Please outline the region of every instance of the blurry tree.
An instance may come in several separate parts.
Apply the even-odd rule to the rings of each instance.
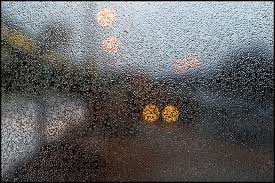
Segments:
[[[226,60],[222,66],[215,74],[211,86],[217,91],[219,91],[225,95],[232,96],[240,97],[248,100],[249,101],[261,101],[274,100],[274,82],[273,84],[274,76],[274,58],[269,58],[263,54],[263,50],[255,49],[251,49],[247,50],[237,51],[233,53],[229,60]]]
[[[44,49],[51,50],[55,50],[55,51],[68,46],[68,44],[71,34],[70,30],[67,26],[67,25],[61,22],[49,22],[45,27],[43,31],[42,32],[41,37],[39,38],[44,47]]]

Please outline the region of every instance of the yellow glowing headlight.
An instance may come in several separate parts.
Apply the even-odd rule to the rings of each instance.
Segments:
[[[160,114],[159,110],[156,105],[152,104],[147,104],[149,105],[146,105],[143,111],[143,117],[146,121],[150,122],[154,122],[158,119]]]
[[[167,105],[163,110],[162,112],[162,116],[165,122],[168,123],[174,123],[178,121],[179,116],[180,112],[179,111],[175,106],[171,105]]]

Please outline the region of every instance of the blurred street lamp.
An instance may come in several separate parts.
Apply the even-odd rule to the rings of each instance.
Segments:
[[[96,16],[97,23],[101,26],[105,27],[110,26],[114,23],[115,19],[114,13],[110,10],[108,9],[104,9],[100,11],[99,11]]]
[[[103,41],[101,46],[104,51],[110,54],[113,54],[118,52],[119,50],[120,43],[119,39],[113,36],[110,36],[104,40]]]
[[[175,73],[180,74],[184,74],[190,70],[199,68],[201,65],[201,63],[198,57],[194,55],[188,55],[182,59],[177,60],[172,66],[172,70],[173,69]]]

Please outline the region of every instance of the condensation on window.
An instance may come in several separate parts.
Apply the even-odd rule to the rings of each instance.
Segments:
[[[132,1],[78,2],[26,2],[2,1],[1,7],[1,181],[62,181],[200,181],[274,181],[274,118],[273,114],[274,106],[274,2],[136,2]]]

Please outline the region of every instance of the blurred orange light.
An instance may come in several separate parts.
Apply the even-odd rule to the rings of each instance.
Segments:
[[[160,114],[159,110],[155,104],[149,104],[147,105],[146,105],[143,111],[143,117],[146,121],[150,122],[154,122],[158,119]]]
[[[172,66],[172,69],[178,74],[183,74],[192,69],[195,69],[200,67],[201,66],[201,62],[199,60],[198,56],[194,55],[188,55],[182,59],[177,60]]]
[[[102,49],[108,53],[110,54],[117,53],[119,50],[120,40],[119,42],[118,38],[111,36],[110,36],[104,40],[102,44]]]
[[[162,116],[165,122],[168,123],[174,123],[178,121],[179,116],[180,112],[179,111],[175,106],[171,105],[167,105],[163,110],[162,112]]]
[[[109,26],[115,21],[115,17],[112,11],[108,9],[104,9],[100,11],[99,11],[96,16],[97,23],[102,26],[104,27]]]

